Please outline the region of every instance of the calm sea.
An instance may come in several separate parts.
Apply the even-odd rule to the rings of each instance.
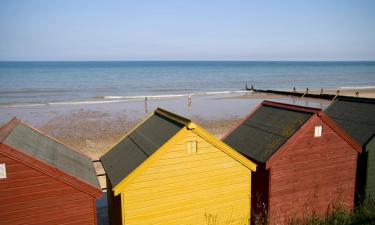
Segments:
[[[0,107],[46,104],[82,104],[95,102],[116,101],[134,99],[142,99],[146,96],[170,97],[195,93],[204,94],[212,94],[223,92],[234,92],[243,90],[246,83],[250,86],[252,84],[257,88],[284,89],[290,89],[294,86],[298,88],[326,88],[375,87],[375,62],[259,62],[251,61],[247,62],[227,61],[143,61],[112,62],[0,62]]]

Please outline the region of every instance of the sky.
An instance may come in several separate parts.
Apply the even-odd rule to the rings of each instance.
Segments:
[[[37,60],[68,61],[81,60],[375,60],[375,1],[371,0],[225,0],[156,0],[139,0],[135,1],[125,0],[0,0],[0,61]]]

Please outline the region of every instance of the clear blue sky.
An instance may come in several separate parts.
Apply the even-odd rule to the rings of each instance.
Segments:
[[[43,0],[0,0],[0,60],[375,60],[375,0],[272,0],[173,0],[169,1],[161,0]]]

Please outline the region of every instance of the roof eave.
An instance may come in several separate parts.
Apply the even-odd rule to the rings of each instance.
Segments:
[[[98,199],[102,197],[102,192],[100,187],[95,187],[85,181],[66,173],[57,168],[47,164],[37,159],[10,146],[0,142],[0,149],[3,154],[21,163],[31,167],[41,172],[72,186],[77,189],[86,193]]]
[[[328,116],[325,113],[321,112],[318,115],[318,117],[332,129],[342,138],[350,145],[354,148],[353,149],[359,153],[362,153],[362,148],[361,144],[360,144],[348,134]]]
[[[195,129],[192,130],[193,132],[224,152],[237,161],[255,173],[257,165],[249,159],[220,140],[216,138],[212,135],[210,134],[202,128],[201,128],[197,125],[193,124],[195,125]]]

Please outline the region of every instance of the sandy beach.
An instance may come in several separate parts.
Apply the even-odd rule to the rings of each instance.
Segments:
[[[113,145],[118,141],[133,127],[156,108],[160,107],[189,118],[219,138],[223,137],[229,130],[238,124],[245,115],[252,111],[257,104],[264,100],[268,100],[313,107],[325,109],[330,103],[330,101],[317,99],[293,97],[261,93],[250,92],[212,95],[198,95],[192,96],[192,104],[189,106],[187,97],[180,97],[164,99],[149,99],[146,104],[141,100],[80,105],[62,105],[30,107],[0,108],[1,124],[5,123],[14,116],[56,138],[72,148],[85,154],[94,160],[98,159]],[[374,96],[375,90],[366,90],[367,96]],[[96,164],[98,174],[104,172],[100,164]],[[356,92],[353,90],[344,90],[349,94]],[[101,180],[102,187],[105,187],[104,180]]]
[[[147,102],[147,112],[144,101],[130,101],[110,103],[79,105],[62,105],[31,107],[0,108],[1,124],[5,123],[14,116],[58,139],[75,149],[84,153],[93,159],[97,159],[109,148],[128,132],[127,131],[141,121],[147,115],[158,107],[166,109],[191,119],[216,136],[220,138],[231,128],[235,125],[258,104],[263,100],[270,100],[321,108],[326,108],[330,101],[305,98],[304,99],[270,94],[247,92],[245,93],[212,95],[208,96],[200,95],[192,96],[192,103],[189,107],[187,97],[179,97],[167,99],[149,99]]]

